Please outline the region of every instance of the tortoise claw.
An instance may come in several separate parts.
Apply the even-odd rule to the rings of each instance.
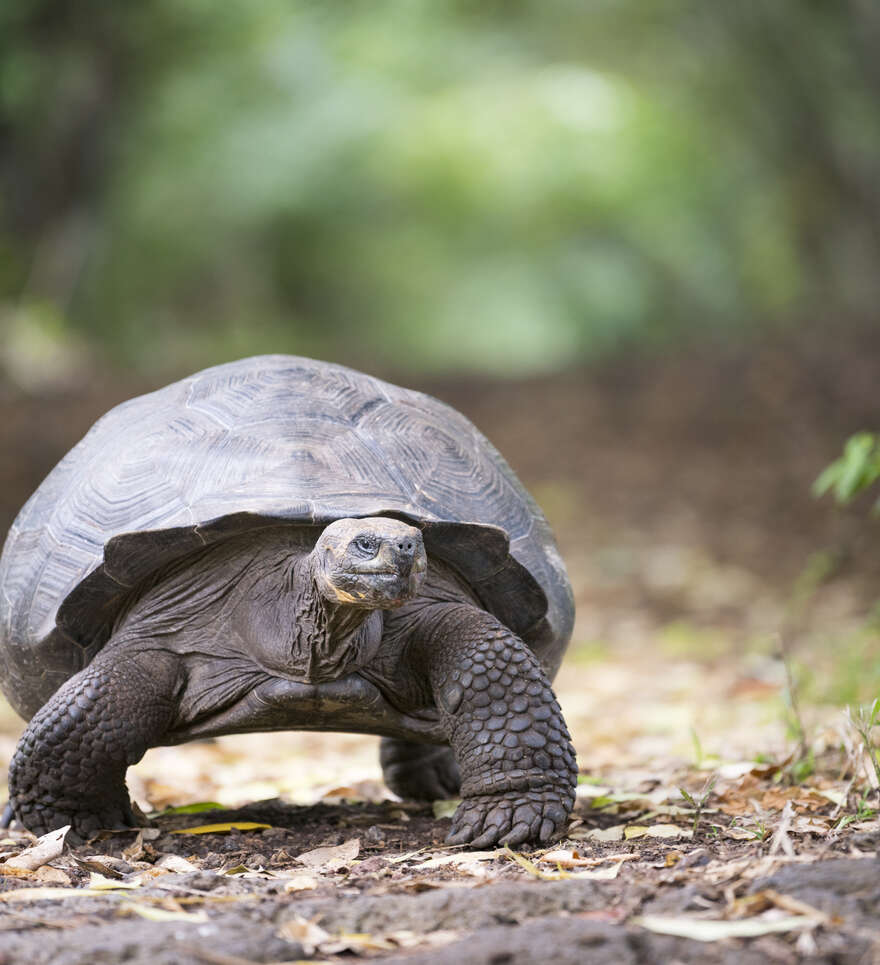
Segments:
[[[469,824],[453,833],[452,831],[446,838],[444,842],[450,845],[458,845],[468,843],[471,839],[474,831],[470,825]]]
[[[562,794],[554,788],[483,795],[464,799],[453,817],[452,829],[446,840],[450,845],[468,843],[474,848],[484,848],[496,843],[514,846],[526,843],[546,843],[562,831],[567,817]]]

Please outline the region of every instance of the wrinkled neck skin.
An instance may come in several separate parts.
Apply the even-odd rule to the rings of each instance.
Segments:
[[[151,586],[145,586],[114,628],[113,646],[152,650],[176,654],[185,661],[189,689],[203,695],[200,704],[223,701],[214,692],[241,689],[248,673],[255,672],[304,683],[320,683],[342,678],[370,661],[382,639],[383,612],[329,601],[318,589],[311,545],[297,532],[280,527],[219,544],[158,574]]]
[[[329,601],[319,590],[315,576],[316,561],[312,553],[301,557],[288,567],[285,576],[281,604],[276,610],[276,639],[280,646],[270,644],[266,653],[267,638],[255,642],[260,661],[266,668],[294,680],[317,683],[336,679],[354,671],[368,661],[381,639],[383,621],[381,611]],[[258,615],[264,605],[259,585],[251,600]],[[267,591],[278,598],[278,582],[270,576],[264,582]]]

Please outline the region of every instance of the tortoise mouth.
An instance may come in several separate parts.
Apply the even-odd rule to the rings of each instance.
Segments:
[[[420,574],[405,575],[398,572],[378,573],[368,573],[368,579],[334,580],[327,581],[325,593],[333,602],[359,607],[379,609],[387,609],[399,607],[417,595],[421,582]]]

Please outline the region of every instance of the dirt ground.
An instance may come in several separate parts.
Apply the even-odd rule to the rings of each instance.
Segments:
[[[551,848],[519,853],[444,847],[451,806],[399,803],[382,787],[374,739],[350,735],[251,735],[151,751],[129,775],[133,796],[152,819],[142,832],[107,835],[27,869],[14,867],[33,840],[20,829],[0,833],[0,963],[215,963],[376,960],[441,963],[610,962],[880,962],[877,789],[862,742],[842,714],[842,705],[869,702],[879,692],[876,531],[862,503],[845,512],[810,497],[809,484],[851,431],[876,427],[876,386],[880,380],[880,337],[867,334],[846,344],[801,337],[737,353],[719,347],[522,382],[436,382],[421,386],[462,409],[491,437],[536,495],[556,528],[575,590],[579,614],[571,649],[555,685],[577,747],[582,780],[570,828]],[[104,409],[135,391],[131,383],[107,379],[63,394],[35,399],[1,385],[0,525],[5,527],[46,471]],[[0,707],[0,766],[5,768],[22,725],[9,709]]]

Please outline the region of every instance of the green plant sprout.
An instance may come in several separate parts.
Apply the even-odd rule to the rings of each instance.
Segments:
[[[698,798],[688,792],[685,788],[680,786],[678,789],[683,798],[686,802],[695,812],[692,828],[692,833],[696,834],[699,823],[717,779],[716,775],[708,778]]]
[[[880,479],[880,436],[874,433],[864,431],[851,436],[845,445],[841,456],[825,468],[813,484],[813,494],[819,498],[830,490],[838,504],[845,505]],[[873,506],[874,515],[880,515],[880,498]]]
[[[880,788],[880,762],[877,751],[874,745],[872,734],[874,728],[880,721],[880,696],[873,701],[870,709],[860,706],[854,710],[852,706],[847,708],[847,717],[850,725],[860,737],[865,751],[872,765],[877,786]]]
[[[768,837],[770,832],[769,829],[763,821],[757,821],[754,827],[743,828],[753,835],[758,842],[764,842]]]

